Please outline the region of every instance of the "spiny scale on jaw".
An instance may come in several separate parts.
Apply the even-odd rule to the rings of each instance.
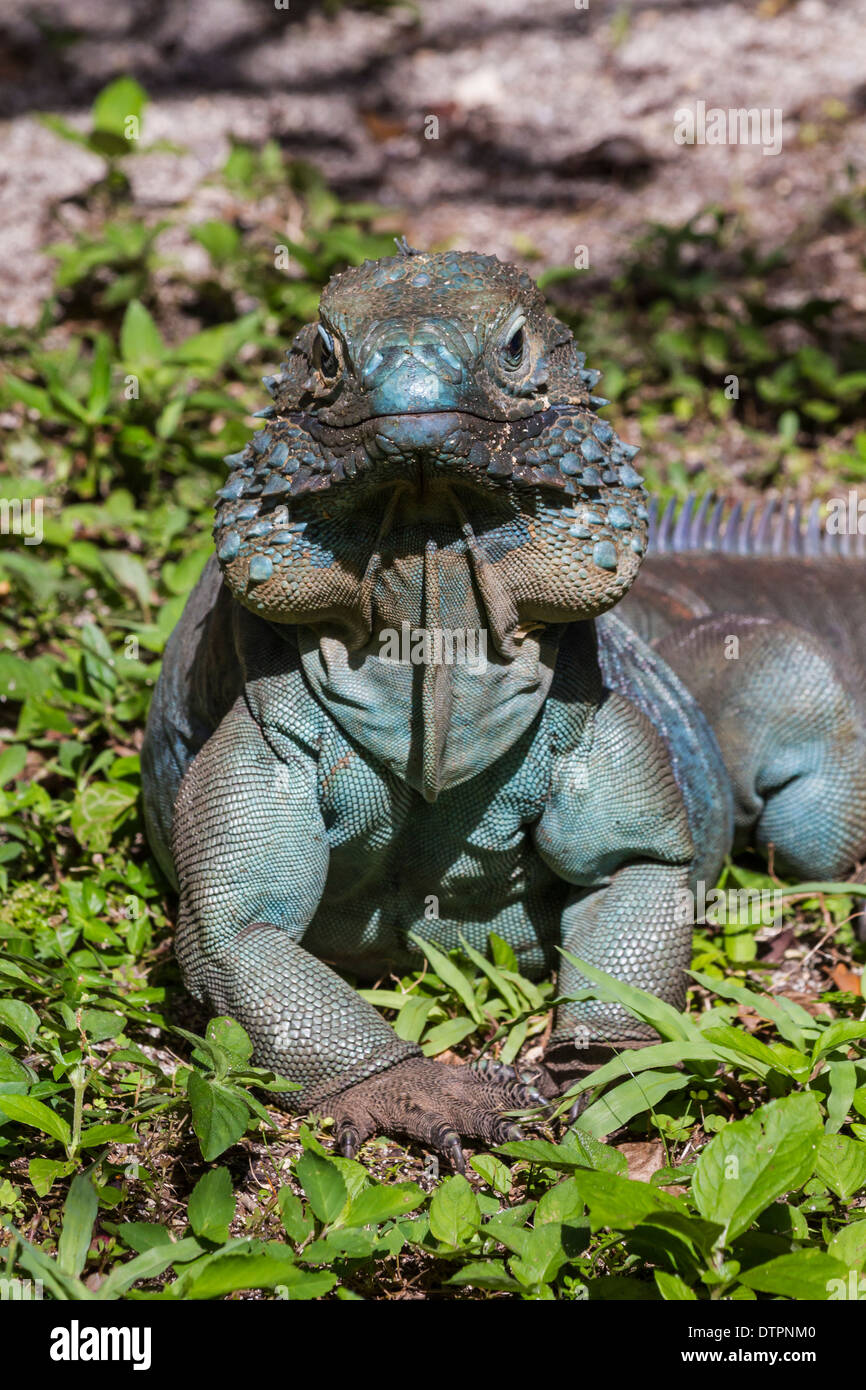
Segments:
[[[301,330],[281,375],[264,379],[277,404],[259,412],[265,423],[241,453],[228,456],[231,473],[218,495],[215,530],[218,555],[231,590],[244,605],[274,621],[292,623],[326,620],[363,628],[362,581],[382,536],[376,528],[397,488],[416,488],[423,471],[429,482],[454,484],[478,547],[497,585],[509,594],[522,621],[558,622],[584,618],[604,611],[621,598],[634,579],[646,545],[647,517],[641,478],[630,463],[638,449],[625,443],[591,409],[608,402],[590,393],[601,374],[589,368],[563,327],[541,310],[536,342],[543,336],[552,367],[547,393],[520,402],[521,415],[493,420],[457,410],[442,412],[442,432],[432,447],[373,418],[339,428],[316,408],[301,409],[298,393],[297,342],[315,330]],[[449,280],[432,297],[427,313],[455,319],[462,306],[453,287],[455,255],[425,258],[414,274],[426,276],[447,260]],[[495,286],[505,277],[509,293],[529,279],[496,262]],[[471,257],[473,288],[484,281],[489,258]],[[363,268],[336,279],[359,277]],[[412,412],[391,419],[412,421]]]

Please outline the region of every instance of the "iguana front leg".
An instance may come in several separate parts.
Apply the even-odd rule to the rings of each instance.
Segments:
[[[515,1135],[514,1125],[501,1112],[541,1101],[538,1093],[514,1081],[498,1081],[424,1058],[416,1045],[405,1041],[344,980],[300,944],[324,890],[329,858],[328,836],[316,795],[315,753],[269,727],[266,735],[240,699],[187,771],[177,799],[173,851],[180,885],[181,909],[176,948],[188,989],[203,1003],[240,1021],[254,1044],[254,1062],[302,1085],[289,1101],[293,1109],[315,1108],[336,1118],[338,1146],[349,1155],[374,1131],[401,1135],[440,1150],[462,1168],[460,1136],[495,1144]]]
[[[693,845],[681,792],[674,778],[666,747],[643,714],[621,696],[610,693],[596,716],[589,759],[567,753],[556,765],[547,808],[534,834],[539,853],[562,878],[575,885],[562,916],[561,943],[564,950],[681,1008],[684,1004],[693,925],[682,917],[683,891],[692,888]],[[562,1086],[609,1057],[611,1052],[656,1041],[656,1033],[615,1003],[590,1000],[561,1005],[545,1056],[545,1067]],[[558,994],[567,996],[592,986],[574,965],[564,957],[558,975]]]

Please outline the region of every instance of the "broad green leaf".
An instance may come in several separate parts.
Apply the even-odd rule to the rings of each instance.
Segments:
[[[138,556],[126,551],[103,551],[103,560],[105,568],[118,588],[132,594],[138,601],[142,608],[148,608],[154,599],[153,586],[144,563]]]
[[[328,1292],[336,1282],[336,1277],[328,1271],[309,1273],[297,1270],[292,1252],[284,1246],[269,1243],[264,1250],[239,1253],[216,1254],[184,1288],[184,1298],[189,1299],[204,1299],[222,1297],[237,1290],[261,1288],[285,1288],[287,1297],[303,1297],[306,1284],[307,1296],[316,1297]],[[290,1286],[295,1290],[292,1294],[288,1293]]]
[[[74,1171],[76,1164],[71,1160],[54,1160],[39,1158],[33,1158],[29,1160],[28,1171],[31,1183],[40,1197],[45,1197],[59,1178],[67,1176]]]
[[[243,1068],[253,1055],[253,1045],[248,1035],[241,1025],[228,1016],[221,1016],[212,1019],[207,1023],[206,1038],[217,1047],[222,1049],[230,1058],[233,1066]]]
[[[110,83],[99,92],[93,104],[92,111],[94,129],[122,138],[126,137],[126,124],[128,117],[133,116],[140,122],[143,111],[148,99],[147,94],[138,82],[128,76],[121,76]]]
[[[834,1258],[839,1260],[850,1269],[862,1270],[866,1264],[866,1220],[860,1220],[842,1228],[833,1236],[828,1245],[828,1253]]]
[[[374,1225],[404,1215],[415,1208],[423,1206],[427,1194],[415,1183],[407,1182],[394,1185],[386,1185],[364,1188],[351,1203],[345,1222],[346,1226],[359,1226]]]
[[[95,781],[77,794],[73,804],[70,819],[70,827],[81,845],[92,852],[105,853],[110,849],[114,829],[118,822],[136,803],[139,789],[125,783]]]
[[[592,1161],[584,1151],[574,1146],[561,1145],[545,1139],[528,1139],[508,1142],[496,1147],[496,1153],[517,1160],[521,1160],[562,1171],[571,1172],[579,1168],[588,1168],[592,1166]]]
[[[697,1295],[678,1275],[658,1269],[654,1271],[655,1281],[663,1299],[667,1301],[697,1301]]]
[[[492,1154],[481,1154],[473,1156],[470,1160],[470,1165],[494,1191],[506,1197],[511,1191],[513,1181],[510,1169]]]
[[[13,1121],[30,1126],[54,1138],[68,1148],[71,1142],[71,1132],[68,1123],[59,1115],[42,1102],[29,1096],[8,1095],[0,1095],[0,1121],[5,1117]]]
[[[207,1171],[196,1184],[190,1197],[188,1205],[188,1219],[195,1235],[201,1238],[221,1244],[228,1239],[230,1225],[235,1213],[236,1201],[229,1172],[226,1168],[220,1166]]]
[[[450,1285],[475,1287],[480,1289],[512,1291],[519,1291],[522,1286],[507,1273],[503,1260],[490,1260],[473,1262],[464,1266],[445,1282]]]
[[[468,1242],[481,1224],[481,1214],[476,1195],[467,1180],[459,1173],[444,1181],[436,1190],[432,1198],[429,1209],[430,1231],[436,1239],[453,1248],[459,1248]]]
[[[725,1241],[734,1239],[748,1229],[754,1219],[777,1198],[802,1186],[814,1170],[823,1129],[816,1096],[809,1092],[770,1102],[745,1119],[727,1124],[701,1152],[691,1187],[692,1198],[702,1216],[723,1226]]]
[[[14,744],[0,752],[0,787],[4,786],[18,778],[25,766],[27,758],[27,748],[23,745]]]
[[[295,1171],[312,1209],[319,1221],[325,1224],[335,1221],[345,1207],[348,1195],[345,1181],[335,1163],[308,1149],[296,1160]]]
[[[165,350],[160,333],[151,315],[139,300],[133,298],[129,303],[125,312],[120,335],[120,347],[123,360],[131,368],[154,366],[162,360]]]
[[[39,1026],[39,1017],[33,1008],[23,1001],[12,999],[0,999],[0,1027],[4,1027],[12,1032],[28,1045],[33,1041]]]
[[[562,1230],[558,1223],[552,1222],[530,1229],[514,1228],[511,1233],[501,1232],[500,1237],[503,1243],[516,1250],[516,1257],[510,1261],[510,1270],[525,1288],[550,1282],[570,1257],[563,1247]]]
[[[564,1223],[576,1223],[584,1219],[585,1202],[581,1192],[579,1179],[572,1177],[560,1182],[543,1194],[538,1203],[534,1217],[534,1225],[538,1227],[549,1222]]]
[[[625,1082],[608,1094],[595,1101],[578,1119],[576,1127],[597,1139],[618,1129],[636,1115],[651,1110],[671,1092],[682,1089],[693,1083],[693,1077],[681,1073],[647,1071]]]
[[[588,1207],[593,1230],[608,1226],[613,1230],[629,1230],[653,1214],[671,1212],[686,1214],[686,1208],[680,1199],[642,1182],[607,1173],[584,1171],[575,1179],[578,1189]]]
[[[216,1082],[211,1081],[196,1072],[191,1072],[187,1085],[187,1091],[191,1106],[193,1127],[200,1144],[203,1157],[208,1163],[218,1157],[235,1143],[244,1133],[250,1118],[248,1107],[237,1092]]]
[[[190,234],[204,246],[214,263],[219,265],[229,260],[236,255],[240,246],[240,234],[236,227],[222,220],[209,220],[190,227]]]
[[[98,1208],[98,1197],[89,1177],[79,1173],[72,1181],[64,1207],[62,1227],[58,1245],[58,1267],[63,1274],[76,1277],[80,1274],[84,1267],[92,1236],[93,1227]]]
[[[866,1145],[862,1141],[837,1134],[825,1134],[820,1141],[815,1170],[816,1176],[830,1188],[844,1202],[866,1187]]]
[[[800,1301],[827,1300],[834,1295],[844,1297],[848,1284],[848,1268],[824,1251],[812,1248],[781,1256],[739,1274],[740,1281],[748,1287],[766,1293],[784,1296]]]

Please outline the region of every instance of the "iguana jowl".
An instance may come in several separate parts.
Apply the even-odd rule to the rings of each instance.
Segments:
[[[303,1085],[296,1104],[332,1113],[343,1153],[377,1130],[404,1134],[461,1159],[460,1140],[501,1141],[514,1131],[501,1112],[539,1097],[527,1079],[495,1066],[481,1072],[435,1062],[401,1039],[331,966],[367,980],[420,963],[412,932],[450,949],[463,937],[483,952],[492,929],[508,940],[529,977],[557,969],[561,996],[587,986],[557,947],[681,1005],[692,930],[681,911],[683,891],[713,882],[735,839],[774,848],[776,864],[808,878],[838,877],[863,854],[866,834],[863,677],[866,565],[841,559],[659,555],[616,616],[601,617],[629,591],[646,552],[649,513],[633,453],[593,411],[596,376],[526,274],[485,255],[401,254],[336,276],[322,294],[319,321],[298,333],[280,376],[267,380],[274,403],[218,495],[216,550],[169,644],[144,747],[145,804],[151,845],[181,892],[177,951],[188,988],[215,1011],[234,1015],[253,1037],[256,1061]],[[589,1001],[561,1006],[536,1084],[548,1095],[615,1047],[646,1042],[652,1035],[616,1005]],[[387,637],[407,625],[414,632],[481,633],[487,640],[487,667],[436,660],[407,665],[385,657]]]

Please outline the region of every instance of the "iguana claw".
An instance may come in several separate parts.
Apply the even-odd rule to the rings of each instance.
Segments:
[[[425,1058],[413,1057],[338,1094],[325,1108],[334,1117],[336,1147],[343,1156],[354,1157],[363,1142],[378,1133],[408,1138],[449,1159],[458,1173],[466,1170],[461,1140],[493,1145],[522,1138],[522,1130],[504,1112],[527,1108],[545,1102],[538,1089],[519,1080],[511,1068],[502,1068],[502,1074],[490,1078],[484,1071],[467,1066],[451,1066]]]

